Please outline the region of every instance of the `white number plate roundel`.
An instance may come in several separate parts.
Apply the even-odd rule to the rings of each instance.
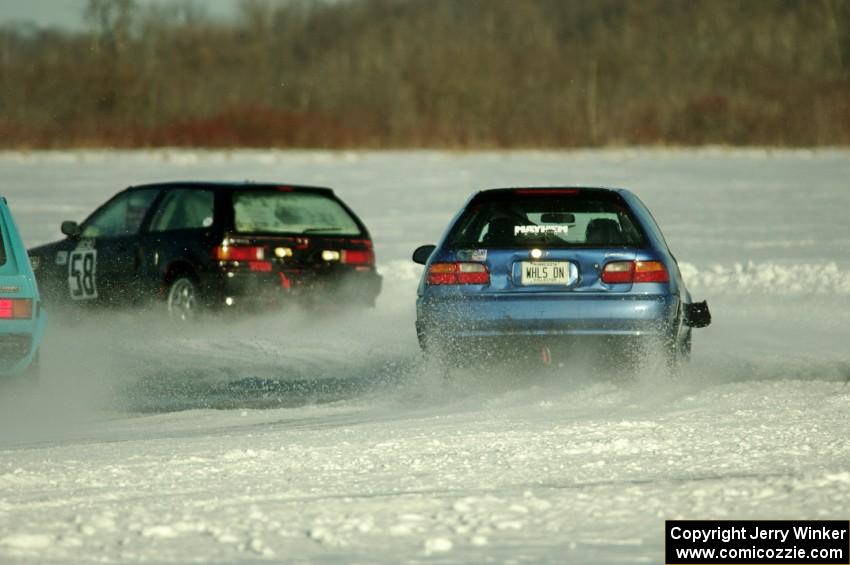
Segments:
[[[97,253],[95,249],[76,249],[69,254],[67,262],[68,266],[68,280],[70,295],[73,300],[84,300],[97,298],[96,275]]]

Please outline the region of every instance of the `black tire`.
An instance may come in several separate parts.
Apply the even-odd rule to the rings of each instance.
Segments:
[[[681,344],[680,351],[681,361],[685,363],[689,362],[691,357],[692,343],[692,330],[689,328]]]
[[[180,274],[169,286],[166,295],[166,308],[170,319],[181,322],[190,322],[196,319],[201,309],[201,303],[199,291],[197,283],[191,278]]]
[[[426,364],[435,369],[440,376],[441,380],[445,383],[450,381],[455,356],[449,347],[440,340],[427,334],[419,328],[417,328],[417,336],[419,343],[422,356]]]
[[[674,339],[670,340],[665,348],[666,360],[669,369],[675,374],[685,365],[690,361],[692,339],[692,335],[689,328],[686,334],[679,340]]]

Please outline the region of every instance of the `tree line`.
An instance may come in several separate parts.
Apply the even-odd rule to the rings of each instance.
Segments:
[[[850,145],[850,0],[243,0],[234,19],[213,19],[199,2],[141,4],[133,0],[88,0],[85,29],[74,31],[16,26],[0,27],[0,142],[5,148],[202,146],[207,147],[423,147],[468,148],[716,144],[782,146]]]

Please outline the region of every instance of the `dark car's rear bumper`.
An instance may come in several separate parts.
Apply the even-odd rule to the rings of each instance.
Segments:
[[[374,269],[362,270],[351,270],[347,272],[333,271],[315,271],[304,269],[283,269],[264,272],[256,272],[248,270],[228,270],[206,274],[202,281],[202,286],[207,297],[208,305],[212,307],[267,306],[295,301],[319,301],[350,305],[373,305],[382,288],[382,278]]]

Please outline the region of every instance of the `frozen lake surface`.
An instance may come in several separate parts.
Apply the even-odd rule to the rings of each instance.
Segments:
[[[0,562],[400,562],[659,563],[664,518],[846,518],[850,502],[850,231],[850,151],[715,150],[625,150],[508,153],[182,151],[0,153],[1,188],[29,245],[58,239],[61,220],[80,219],[127,184],[186,179],[277,181],[332,186],[371,229],[385,286],[375,311],[336,314],[294,311],[250,319],[239,318],[180,332],[164,327],[155,312],[103,313],[83,318],[53,315],[43,352],[44,380],[38,392],[0,388]],[[413,326],[415,287],[421,269],[408,259],[416,245],[434,242],[472,190],[499,186],[568,184],[630,187],[649,205],[663,230],[696,299],[708,298],[715,323],[695,333],[693,363],[675,379],[649,365],[623,383],[584,363],[565,358],[560,365],[519,375],[503,371],[467,371],[448,384],[419,358]]]

